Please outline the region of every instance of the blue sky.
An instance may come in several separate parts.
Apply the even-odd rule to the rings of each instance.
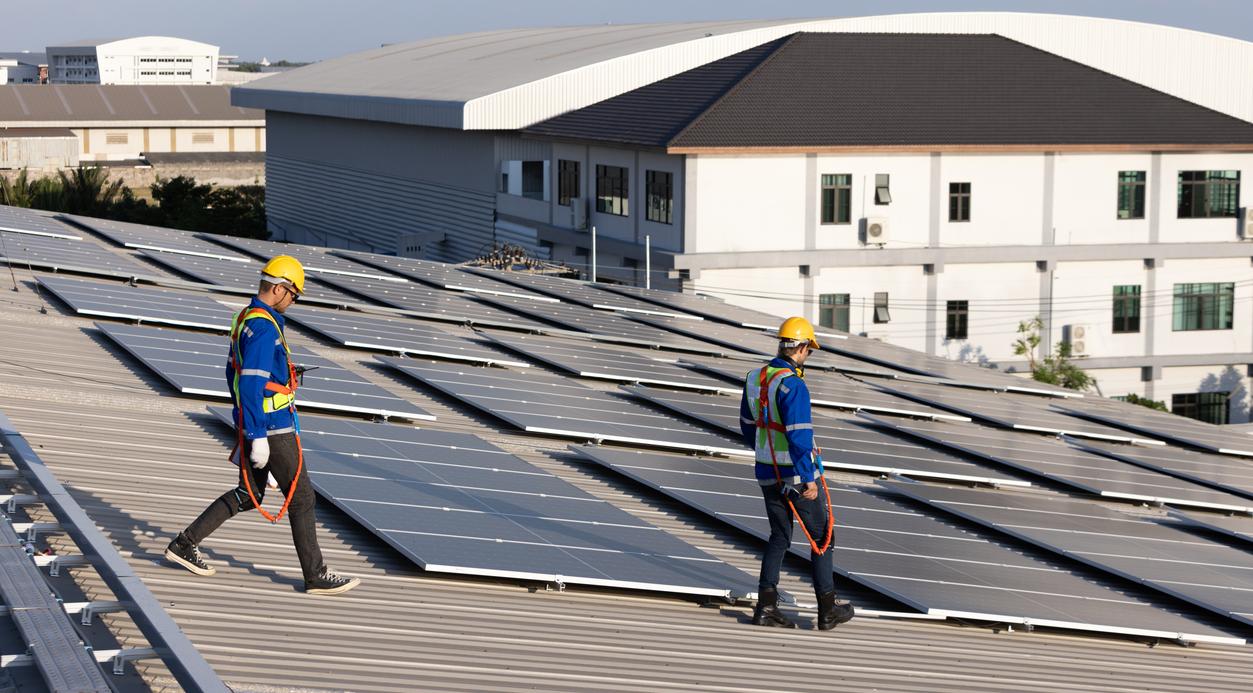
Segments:
[[[776,0],[636,0],[630,4],[565,0],[218,0],[207,2],[132,0],[62,0],[52,5],[31,5],[24,10],[6,12],[0,27],[0,50],[42,50],[45,45],[81,39],[155,34],[181,36],[220,45],[224,54],[236,54],[246,59],[318,60],[394,43],[434,36],[513,27],[723,19],[829,17],[933,11],[1001,10],[1101,16],[1171,25],[1253,41],[1253,3],[1248,0],[1003,0],[999,2],[968,0]]]

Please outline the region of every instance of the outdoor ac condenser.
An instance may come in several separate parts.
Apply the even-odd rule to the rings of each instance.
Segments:
[[[1253,207],[1247,207],[1242,210],[1242,213],[1238,219],[1239,223],[1238,233],[1240,238],[1245,239],[1253,239]]]
[[[1092,329],[1090,325],[1080,323],[1069,325],[1067,339],[1071,347],[1071,352],[1072,356],[1087,356],[1089,352],[1088,345],[1089,331]]]
[[[881,217],[867,217],[865,220],[865,230],[864,243],[867,245],[875,244],[880,245],[887,243],[890,237],[890,226],[887,218]]]

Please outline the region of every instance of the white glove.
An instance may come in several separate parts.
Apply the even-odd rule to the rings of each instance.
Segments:
[[[270,452],[268,443],[268,439],[263,437],[251,441],[249,457],[254,469],[262,469],[267,466]]]

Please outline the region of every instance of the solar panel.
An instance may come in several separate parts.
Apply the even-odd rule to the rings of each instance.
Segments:
[[[228,331],[233,315],[231,309],[206,296],[123,284],[106,284],[63,277],[43,277],[38,278],[40,283],[79,315],[128,319],[143,322]]]
[[[302,418],[301,440],[310,479],[317,492],[422,568],[429,571],[721,597],[756,596],[756,579],[666,532],[473,435],[311,416]],[[230,411],[223,408],[211,408],[217,417],[230,424]]]
[[[1253,507],[1253,503],[1239,497],[1089,452],[1054,438],[1031,435],[970,424],[912,421],[885,418],[875,420],[908,435],[954,450],[1019,469],[1092,494],[1108,498],[1245,512]]]
[[[922,513],[905,499],[850,486],[830,485],[836,526],[834,535],[836,572],[926,613],[961,619],[974,619],[1193,641],[1239,644],[1244,640],[1197,617],[1174,612],[1173,605],[1147,591],[1128,589],[1040,552],[1026,553],[988,533],[967,530],[954,523]],[[770,535],[760,492],[746,463],[578,446],[576,453],[763,541]],[[792,544],[792,553],[807,560],[809,548],[803,536]]]
[[[705,377],[667,361],[656,360],[657,351],[630,350],[626,347],[612,347],[573,337],[564,339],[531,335],[495,335],[488,335],[494,342],[553,368],[581,377],[633,383],[643,383],[709,391],[734,391],[738,390],[719,381]]]
[[[1067,416],[1048,408],[1049,400],[1034,396],[1008,392],[979,391],[945,385],[896,380],[878,383],[874,386],[887,392],[962,414],[1000,427],[1041,433],[1156,445],[1163,445],[1160,440],[1135,436],[1122,430]]]
[[[1097,453],[1132,464],[1253,499],[1253,462],[1234,456],[1200,452],[1173,446],[1158,446],[1150,447],[1092,441],[1073,440],[1074,444]]]
[[[649,347],[657,347],[706,354],[718,354],[726,351],[714,345],[684,337],[667,331],[648,327],[626,318],[619,312],[593,309],[569,303],[543,304],[528,300],[509,297],[482,295],[478,300],[495,307],[520,314],[532,320],[548,324],[558,329],[586,334],[595,340]]]
[[[698,294],[612,284],[605,284],[598,287],[604,290],[645,301],[727,324],[764,330],[775,330],[785,318],[727,303],[720,299]]]
[[[157,273],[88,239],[75,240],[48,236],[0,232],[0,262],[19,268],[25,267],[117,278],[147,278]]]
[[[142,251],[142,256],[175,273],[196,282],[212,285],[229,292],[250,295],[257,293],[261,267],[259,263],[245,263],[179,254]],[[357,303],[352,298],[309,277],[306,282],[305,293],[300,297],[301,302],[341,307]]]
[[[825,469],[862,473],[910,475],[915,477],[1013,485],[1031,485],[1005,474],[979,465],[940,450],[922,446],[854,418],[827,415],[815,411],[813,422],[815,439],[822,450]],[[739,439],[739,396],[709,395],[643,387],[629,387],[624,390],[651,403],[723,431]]]
[[[433,388],[506,422],[523,431],[586,440],[609,441],[655,447],[745,455],[749,452],[723,437],[698,430],[670,416],[660,414],[612,393],[592,389],[555,375],[493,368],[475,368],[423,360],[378,357],[380,361]]]
[[[278,255],[286,255],[294,257],[301,262],[306,271],[316,274],[327,274],[368,278],[384,281],[402,282],[403,280],[393,275],[330,253],[331,249],[312,246],[255,239],[207,234],[197,234],[201,238],[229,248],[262,261],[266,261]]]
[[[1180,444],[1228,455],[1253,456],[1253,439],[1242,433],[1228,431],[1219,426],[1135,405],[1113,406],[1105,402],[1097,404],[1069,403],[1054,405],[1056,409],[1072,416],[1097,422],[1161,439],[1171,440]]]
[[[889,488],[937,508],[1078,561],[1134,581],[1248,625],[1253,625],[1253,566],[1247,553],[1166,524],[1121,513],[1092,502],[1058,497],[929,486],[921,484],[888,483]]]
[[[63,214],[62,218],[87,229],[123,247],[160,252],[175,253],[245,263],[251,263],[250,259],[199,238],[191,231],[73,215]]]
[[[542,330],[542,324],[507,311],[481,303],[461,293],[433,288],[412,282],[398,283],[340,276],[322,275],[320,280],[341,290],[420,318],[464,324],[498,327],[520,330]]]
[[[75,230],[58,221],[55,217],[42,214],[34,210],[4,205],[0,205],[0,231],[6,231],[24,234],[74,240],[78,240],[82,238]]]
[[[683,311],[669,310],[652,303],[601,290],[598,284],[544,275],[515,272],[506,272],[477,268],[467,268],[468,272],[543,294],[585,307],[610,311],[666,316],[696,322],[704,321],[701,317]]]
[[[1201,528],[1246,542],[1253,543],[1253,517],[1245,516],[1221,515],[1210,513],[1187,513],[1171,509],[1170,515],[1186,525]]]
[[[286,316],[289,321],[318,333],[342,346],[374,350],[388,353],[424,356],[451,360],[525,367],[529,364],[483,343],[469,330],[461,328],[446,329],[409,318],[375,316],[355,312],[299,307],[288,311]]]
[[[665,316],[631,315],[631,320],[655,329],[680,335],[698,341],[717,345],[733,355],[753,354],[759,356],[774,356],[778,349],[778,340],[774,333],[706,321],[697,323]],[[807,363],[811,368],[840,369],[875,375],[892,376],[899,372],[892,372],[823,350],[813,353]],[[827,336],[818,336],[823,343],[830,343],[834,338]]]
[[[805,378],[813,406],[819,406],[850,410],[860,410],[888,414],[961,421],[970,421],[969,417],[954,414],[877,390],[838,372],[824,372],[807,367]],[[699,362],[683,358],[683,363],[691,363],[698,369],[739,384],[733,391],[742,391],[746,375],[751,370],[765,364],[764,360],[752,364],[736,361],[707,359]]]
[[[453,265],[417,259],[383,255],[358,251],[337,251],[334,254],[368,265],[388,270],[393,273],[438,289],[518,297],[549,303],[560,301],[555,298],[543,295],[475,273],[464,271]]]
[[[98,323],[95,327],[183,394],[225,398],[231,397],[225,379],[228,344],[225,336],[146,327]],[[434,420],[434,416],[417,406],[394,395],[347,369],[302,347],[292,347],[293,361],[300,365],[317,368],[305,375],[297,396],[298,408],[338,411],[415,420]]]

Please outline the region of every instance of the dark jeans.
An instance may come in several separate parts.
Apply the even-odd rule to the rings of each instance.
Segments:
[[[244,474],[249,473],[253,492],[258,502],[262,502],[267,486],[267,478],[271,473],[285,496],[289,495],[298,464],[299,445],[294,432],[269,437],[270,454],[268,465],[260,470],[254,469],[248,459],[250,444],[246,440],[238,486],[214,500],[183,533],[184,538],[198,545],[227,520],[239,513],[255,508],[244,484]],[[287,510],[294,544],[305,580],[312,580],[325,568],[315,532],[314,504],[315,495],[306,471],[302,468],[296,490]]]
[[[759,588],[777,588],[782,560],[792,544],[793,528],[793,514],[783,495],[782,487],[778,483],[761,487],[771,532],[767,548],[763,556],[761,571],[759,577]],[[829,510],[826,494],[819,487],[819,497],[812,501],[803,499],[799,493],[790,494],[798,515],[817,545],[821,546],[826,538],[827,517]],[[811,550],[811,569],[815,593],[819,595],[834,591],[833,563],[834,543],[823,554],[817,555]]]

